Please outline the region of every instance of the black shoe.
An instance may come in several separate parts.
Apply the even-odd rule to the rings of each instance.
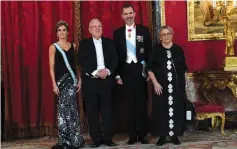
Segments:
[[[91,148],[96,148],[100,146],[102,144],[100,143],[93,143],[92,145],[91,143]]]
[[[126,143],[129,145],[131,145],[137,142],[137,139],[133,138],[130,138],[128,142]]]
[[[148,144],[149,143],[147,139],[148,138],[143,137],[139,137],[138,139],[138,143],[139,142],[143,144]]]
[[[164,145],[165,141],[165,137],[160,137],[156,144],[156,146],[160,146]]]
[[[61,145],[55,144],[57,145],[52,146],[51,149],[63,149],[65,148]]]
[[[109,141],[108,143],[108,141],[104,141],[103,144],[107,146],[114,147],[112,146],[116,146],[116,145],[113,141]]]
[[[86,142],[83,140],[82,144],[77,148],[81,148],[84,147]]]
[[[171,141],[174,143],[172,144],[179,145],[181,144],[178,138],[179,137],[173,137],[172,136]]]

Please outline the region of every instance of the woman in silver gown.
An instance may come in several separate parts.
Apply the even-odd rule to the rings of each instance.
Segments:
[[[77,69],[75,61],[75,57],[74,52],[75,54],[76,45],[67,41],[68,31],[68,24],[64,21],[59,21],[56,26],[56,30],[58,41],[50,46],[49,51],[49,55],[50,75],[52,80],[53,88],[53,92],[57,95],[58,125],[58,143],[51,149],[77,149],[84,146],[85,142],[80,132],[80,121],[76,99],[76,93],[80,90],[81,84],[81,80],[78,72],[76,76]]]

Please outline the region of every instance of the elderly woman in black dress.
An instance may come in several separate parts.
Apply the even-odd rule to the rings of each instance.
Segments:
[[[178,137],[179,136],[183,135],[184,116],[185,92],[185,75],[187,68],[185,61],[184,53],[181,47],[176,44],[172,42],[173,33],[173,29],[169,26],[165,26],[160,29],[159,36],[160,44],[156,45],[149,57],[147,65],[148,74],[151,79],[153,86],[154,90],[153,95],[153,101],[152,114],[154,125],[153,129],[155,134],[158,134],[160,137],[156,145],[161,146],[164,144],[166,136],[170,137],[172,142],[176,145],[180,144]]]

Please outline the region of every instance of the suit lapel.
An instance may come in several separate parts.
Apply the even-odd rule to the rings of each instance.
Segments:
[[[124,26],[121,33],[121,39],[122,43],[124,46],[123,50],[124,48],[124,51],[123,51],[127,58],[127,51],[126,38],[126,27]]]
[[[101,37],[102,39],[102,48],[104,60],[105,67],[106,66],[107,54],[108,53],[107,50],[107,44],[104,39],[105,38]]]
[[[136,57],[139,53],[139,44],[137,38],[137,36],[141,35],[140,34],[139,30],[140,32],[139,27],[136,23],[136,34],[135,38],[136,44]]]
[[[88,44],[92,47],[90,47],[91,50],[90,54],[91,52],[92,59],[94,62],[97,68],[97,59],[96,52],[95,45],[93,41],[93,40],[92,36],[89,41],[90,43]]]

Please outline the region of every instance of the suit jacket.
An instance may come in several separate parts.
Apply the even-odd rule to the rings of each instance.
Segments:
[[[80,41],[79,45],[78,54],[78,61],[82,71],[82,76],[91,76],[91,73],[97,69],[97,59],[95,46],[92,38],[88,38]],[[114,44],[112,40],[107,38],[103,38],[102,36],[102,45],[104,60],[105,67],[110,70],[110,75],[114,75],[118,62],[118,58]]]
[[[147,62],[149,53],[152,51],[152,45],[151,36],[148,27],[146,27],[142,25],[136,24],[136,55],[138,62],[139,63],[143,62],[141,61]],[[118,72],[116,73],[120,74],[120,70],[121,72],[123,69],[123,64],[126,63],[127,58],[127,54],[126,37],[126,27],[124,26],[115,31],[114,34],[114,40],[116,49],[119,56],[119,65]],[[139,37],[142,37],[142,40],[140,40],[141,38]]]

